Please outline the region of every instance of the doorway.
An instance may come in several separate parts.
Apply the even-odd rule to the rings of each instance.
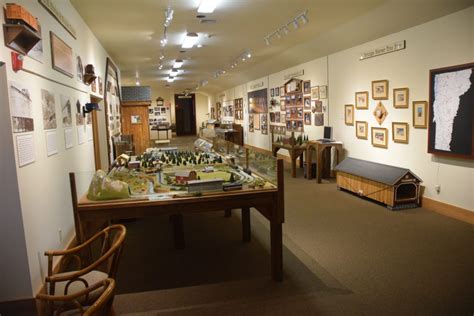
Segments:
[[[176,132],[177,136],[196,135],[196,124],[195,95],[193,94],[183,95],[185,94],[175,94],[175,110],[176,128]]]

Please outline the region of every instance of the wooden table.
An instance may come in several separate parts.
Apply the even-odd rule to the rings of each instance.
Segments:
[[[284,195],[283,162],[280,158],[277,163],[278,180],[276,188],[258,189],[247,188],[239,191],[232,191],[206,192],[201,196],[173,198],[166,200],[153,201],[146,199],[128,199],[104,201],[90,201],[85,196],[78,200],[74,173],[70,173],[70,180],[76,232],[79,243],[84,242],[93,232],[94,223],[102,221],[169,215],[175,229],[175,247],[184,249],[184,238],[182,226],[183,214],[213,211],[221,211],[227,209],[242,209],[242,222],[243,242],[250,242],[250,208],[256,208],[270,223],[271,269],[272,279],[276,281],[283,281],[282,234],[282,225],[284,221]]]
[[[330,142],[312,141],[308,141],[306,151],[306,161],[307,179],[310,180],[311,179],[312,161],[312,149],[316,150],[317,160],[316,158],[317,168],[317,183],[321,183],[323,172],[325,177],[330,177],[331,148],[334,147],[336,150],[336,160],[338,164],[340,159],[342,155],[342,142]]]
[[[303,168],[303,156],[306,150],[306,143],[301,145],[294,145],[275,142],[273,142],[272,145],[272,153],[276,158],[277,154],[277,152],[281,149],[287,149],[290,155],[292,172],[291,174],[294,179],[296,176],[296,160],[299,156],[300,160],[300,163],[299,161],[300,168]]]

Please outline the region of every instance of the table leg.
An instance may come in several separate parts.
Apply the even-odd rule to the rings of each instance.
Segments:
[[[174,234],[174,243],[175,249],[184,249],[185,247],[184,231],[183,226],[183,218],[182,214],[174,214],[170,216],[170,221],[172,222]]]
[[[224,217],[228,217],[227,218],[232,216],[232,214],[231,209],[226,209],[224,212]]]
[[[306,153],[306,177],[308,180],[312,179],[312,153],[311,148],[307,148]]]
[[[323,167],[322,157],[323,157],[322,152],[323,150],[318,148],[317,155],[317,183],[321,183]]]
[[[272,276],[273,280],[281,282],[283,279],[283,256],[282,252],[283,248],[282,243],[282,223],[278,223],[273,220],[270,225],[271,225],[270,229],[271,239],[271,266]]]
[[[297,156],[295,156],[294,152],[290,152],[291,166],[292,170],[291,171],[292,177],[295,178],[296,176],[296,162]]]
[[[250,210],[247,206],[247,208],[242,208],[242,241],[245,242],[250,242],[251,240],[251,225],[250,214]]]
[[[299,156],[300,161],[299,162],[300,168],[303,168],[303,162],[304,164],[303,159],[303,151]]]

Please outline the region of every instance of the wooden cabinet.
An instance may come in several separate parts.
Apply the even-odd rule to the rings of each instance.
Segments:
[[[150,106],[150,102],[123,102],[121,107],[122,127],[122,135],[133,135],[133,144],[135,148],[135,153],[138,154],[143,153],[149,145],[150,141],[149,119],[148,116],[148,107]]]

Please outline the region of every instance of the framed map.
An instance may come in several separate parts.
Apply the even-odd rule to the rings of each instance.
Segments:
[[[428,152],[433,154],[449,156],[459,158],[474,159],[474,108],[473,104],[474,96],[474,63],[460,65],[430,70],[430,90],[428,130]]]

